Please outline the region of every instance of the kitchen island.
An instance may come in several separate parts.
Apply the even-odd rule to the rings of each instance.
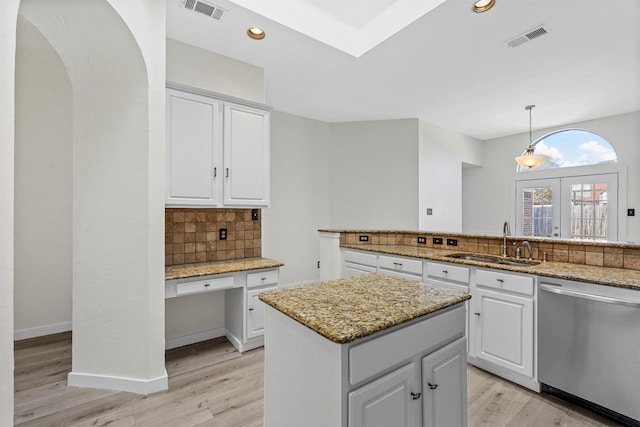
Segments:
[[[464,302],[471,297],[467,293],[382,274],[372,274],[358,277],[329,281],[301,287],[265,292],[259,298],[267,304],[265,332],[265,426],[363,426],[466,425],[466,347]]]

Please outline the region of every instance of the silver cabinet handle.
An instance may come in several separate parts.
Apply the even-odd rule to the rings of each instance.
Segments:
[[[214,178],[217,177],[217,167],[214,167],[214,171],[213,176]]]
[[[394,262],[393,264],[396,266],[402,267],[403,264],[402,263]]]
[[[228,179],[229,175],[229,168],[226,168],[226,176]]]
[[[475,312],[474,315],[479,317],[481,314],[479,312]]]
[[[499,278],[495,280],[497,280],[497,282],[502,283],[504,283],[504,279]]]
[[[446,270],[442,270],[443,275],[444,274],[448,274],[448,271]]]
[[[254,311],[254,308],[249,308],[248,311]]]
[[[640,302],[632,301],[587,293],[583,292],[565,289],[556,286],[546,285],[540,285],[541,290],[561,295],[565,295],[598,302],[620,305],[637,308],[640,308]]]
[[[410,395],[411,393],[412,400],[416,400],[420,399],[421,395],[421,393],[417,393],[411,392]]]
[[[437,389],[438,385],[436,384],[431,384],[429,381],[427,384],[429,388],[429,389],[433,390]]]
[[[208,283],[204,284],[204,286],[205,288],[211,286],[209,285],[211,284]]]

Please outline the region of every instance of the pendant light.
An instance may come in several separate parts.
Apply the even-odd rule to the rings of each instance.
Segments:
[[[531,118],[532,112],[531,110],[536,106],[534,105],[529,105],[524,108],[529,111],[529,144],[525,151],[522,155],[515,157],[515,161],[521,166],[531,168],[540,165],[548,160],[548,156],[541,154],[535,154],[533,145],[532,136],[532,122]]]

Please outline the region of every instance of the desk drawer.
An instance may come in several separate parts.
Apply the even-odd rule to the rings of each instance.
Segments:
[[[257,287],[261,286],[272,285],[278,285],[278,270],[268,270],[264,271],[255,273],[247,273],[247,288]]]
[[[176,284],[176,296],[198,293],[215,291],[220,290],[234,288],[234,276],[226,276],[228,277],[213,278],[202,280],[184,282]]]

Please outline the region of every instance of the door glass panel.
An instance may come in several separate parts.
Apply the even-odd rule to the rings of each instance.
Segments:
[[[522,235],[529,237],[553,237],[553,186],[534,186],[522,188],[522,204],[523,208],[522,223]]]
[[[607,240],[608,218],[608,208],[607,201],[608,187],[607,183],[592,183],[584,184],[581,183],[577,184],[571,184],[571,209],[570,238],[574,239],[595,240]]]

